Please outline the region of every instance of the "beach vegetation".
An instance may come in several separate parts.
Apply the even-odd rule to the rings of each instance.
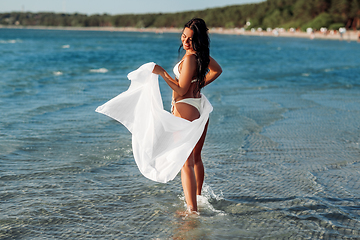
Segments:
[[[334,23],[329,26],[329,30],[337,30],[346,26],[342,23]]]
[[[308,28],[319,29],[323,27],[330,29],[341,25],[349,29],[360,29],[360,0],[268,0],[254,4],[247,4],[213,8],[196,11],[190,11],[174,13],[125,14],[119,15],[98,14],[90,15],[77,13],[71,14],[44,12],[37,13],[25,12],[0,13],[0,25],[7,25],[38,26],[63,26],[86,27],[102,27],[106,26],[119,27],[152,28],[181,28],[190,19],[194,17],[198,17],[202,18],[206,21],[209,28],[233,28],[256,29],[260,28],[264,29],[271,28],[292,28],[304,30]]]
[[[302,29],[304,32],[307,28],[311,28],[317,30],[318,30],[323,27],[329,27],[333,22],[332,16],[328,13],[324,13],[326,12],[322,13],[316,17],[314,19],[303,25],[302,24]]]

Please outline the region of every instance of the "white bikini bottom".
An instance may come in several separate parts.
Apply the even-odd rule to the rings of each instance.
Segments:
[[[192,106],[196,108],[199,112],[200,114],[201,104],[201,98],[186,98],[175,102],[173,99],[172,103],[172,107],[171,110],[173,114],[174,106],[177,103],[185,103]]]

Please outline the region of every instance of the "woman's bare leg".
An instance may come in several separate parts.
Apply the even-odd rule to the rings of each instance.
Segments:
[[[181,177],[183,189],[188,210],[191,212],[193,211],[197,211],[197,205],[196,196],[197,186],[194,168],[195,163],[194,154],[193,150],[189,157],[183,166],[181,170]],[[200,115],[197,109],[185,103],[176,103],[174,110],[174,115],[192,121],[200,117]]]
[[[194,169],[194,160],[193,153],[192,153],[184,165],[181,170],[181,177],[183,189],[185,197],[185,198],[189,212],[196,211],[197,211],[196,190],[196,181]]]
[[[203,147],[206,135],[209,122],[209,120],[206,124],[202,135],[194,149],[193,154],[194,152],[194,169],[197,186],[196,193],[196,195],[201,195],[201,192],[204,180],[204,168],[201,156],[201,152]]]

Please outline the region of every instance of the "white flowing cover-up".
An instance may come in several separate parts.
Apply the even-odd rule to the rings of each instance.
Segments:
[[[129,89],[97,108],[96,112],[104,114],[122,123],[132,134],[132,148],[135,161],[140,171],[143,175],[151,180],[164,183],[174,179],[184,164],[199,140],[202,134],[210,113],[213,109],[210,103],[204,95],[201,95],[201,104],[200,117],[192,122],[173,115],[169,112],[164,110],[158,82],[158,75],[152,73],[155,63],[146,63],[136,70],[128,74],[128,77],[131,82]]]

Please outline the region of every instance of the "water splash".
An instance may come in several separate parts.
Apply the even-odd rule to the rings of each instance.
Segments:
[[[220,201],[224,199],[222,193],[219,195],[215,194],[213,190],[208,184],[204,183],[202,191],[202,195],[197,195],[197,200],[198,210],[197,214],[203,216],[225,215],[226,215],[226,213],[220,210],[215,209],[212,203]],[[179,197],[183,202],[184,200],[184,206],[187,207],[184,195],[180,195]]]

